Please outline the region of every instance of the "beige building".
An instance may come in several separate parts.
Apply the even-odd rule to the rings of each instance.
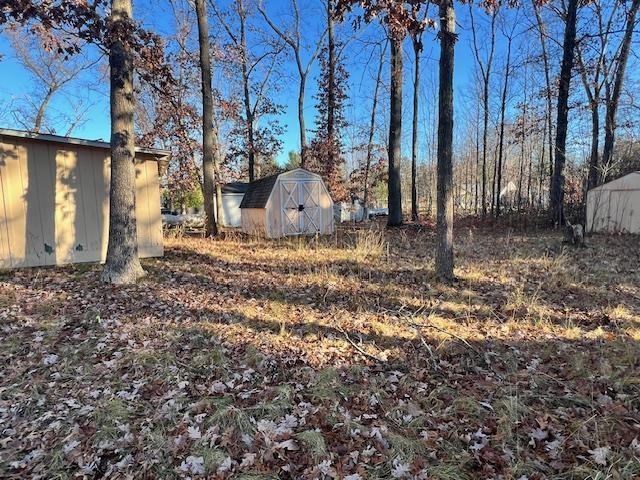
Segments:
[[[588,191],[587,196],[587,232],[635,233],[640,235],[640,172],[632,172],[622,177],[599,186]]]
[[[271,238],[301,235],[330,234],[334,232],[333,202],[321,176],[301,168],[293,170],[261,179],[250,184],[240,204],[242,231],[249,234]]]
[[[105,261],[108,238],[110,167],[110,146],[108,142],[93,141],[13,130],[0,129],[0,268],[9,268]],[[163,252],[162,228],[160,215],[159,160],[168,156],[169,152],[162,150],[137,148],[136,153],[136,209],[139,249],[140,257],[162,256]]]

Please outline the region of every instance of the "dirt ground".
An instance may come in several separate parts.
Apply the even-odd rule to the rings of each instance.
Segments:
[[[637,236],[591,237],[586,249],[563,248],[559,232],[518,232],[457,229],[457,286],[439,286],[433,276],[433,232],[412,226],[388,232],[375,228],[341,230],[334,238],[264,241],[229,235],[222,241],[188,238],[167,238],[165,258],[143,260],[148,276],[134,287],[112,287],[99,284],[100,266],[88,265],[0,272],[0,478],[93,478],[374,479],[631,479],[640,477],[640,240]]]

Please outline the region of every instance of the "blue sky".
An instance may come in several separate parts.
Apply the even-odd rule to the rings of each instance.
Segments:
[[[369,25],[356,33],[348,23],[339,28],[340,37],[349,40],[345,53],[346,64],[351,75],[349,93],[348,119],[363,122],[369,114],[373,72],[376,66],[375,58],[367,67],[367,62],[371,55],[371,47],[366,43],[382,36],[379,25]],[[5,114],[0,120],[2,126],[20,128],[15,123],[10,112],[15,105],[27,98],[32,90],[32,79],[22,66],[16,61],[8,41],[0,34],[0,52],[3,56],[0,66],[0,70],[5,81],[0,84],[0,106]],[[88,93],[85,87],[75,85],[67,90],[67,95],[58,95],[52,102],[52,109],[68,113],[72,107],[68,97],[90,96],[93,105],[89,108],[86,121],[73,131],[73,136],[91,139],[109,139],[108,89],[105,83],[104,88]],[[299,149],[299,136],[297,118],[297,75],[290,57],[285,63],[285,70],[290,74],[280,80],[281,87],[274,99],[286,108],[280,120],[286,127],[282,137],[283,148],[279,158],[285,158],[288,151]],[[457,6],[460,37],[456,54],[456,106],[458,114],[464,116],[464,97],[473,89],[474,61],[470,44],[467,6]],[[432,134],[429,128],[427,117],[437,103],[435,84],[437,74],[439,50],[434,30],[424,33],[424,50],[422,56],[423,81],[421,91],[422,110],[421,121],[425,138]],[[163,34],[170,34],[174,27],[172,10],[167,1],[137,0],[134,4],[135,14],[146,26]],[[409,40],[405,44],[405,65],[404,114],[405,118],[404,141],[405,152],[409,147],[409,135],[413,68],[411,44]],[[305,0],[302,5],[304,31],[315,37],[324,27],[325,20],[321,7]],[[317,62],[307,81],[306,116],[307,128],[313,128],[315,113],[313,96],[316,90]],[[267,10],[275,21],[284,22],[287,17],[288,0],[264,0]],[[498,67],[504,46],[499,38],[496,63]],[[252,21],[260,27],[268,28],[261,19],[257,18]],[[215,19],[211,17],[211,30],[216,29]],[[388,78],[388,64],[384,69],[384,77]],[[480,11],[477,18],[482,22],[484,16]],[[436,13],[432,6],[431,15]],[[383,99],[382,108],[386,105]]]

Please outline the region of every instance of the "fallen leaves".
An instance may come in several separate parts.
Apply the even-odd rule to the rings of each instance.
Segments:
[[[166,258],[145,261],[149,276],[136,286],[113,288],[99,284],[99,267],[73,267],[0,273],[0,363],[0,471],[14,477],[49,478],[59,476],[241,478],[246,475],[301,479],[432,478],[517,478],[535,480],[553,476],[585,478],[606,470],[628,479],[640,474],[636,459],[640,454],[637,370],[640,350],[635,338],[640,310],[639,259],[623,255],[635,240],[593,238],[589,259],[574,251],[550,253],[547,244],[556,240],[547,234],[512,237],[482,234],[458,245],[460,288],[440,287],[433,281],[430,232],[386,237],[390,247],[369,255],[350,240],[281,242],[187,239],[168,240]]]

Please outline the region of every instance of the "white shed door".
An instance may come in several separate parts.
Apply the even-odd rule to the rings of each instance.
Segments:
[[[282,186],[281,193],[283,232],[286,235],[315,234],[321,230],[320,186],[319,181],[308,181],[284,180],[280,182]]]

